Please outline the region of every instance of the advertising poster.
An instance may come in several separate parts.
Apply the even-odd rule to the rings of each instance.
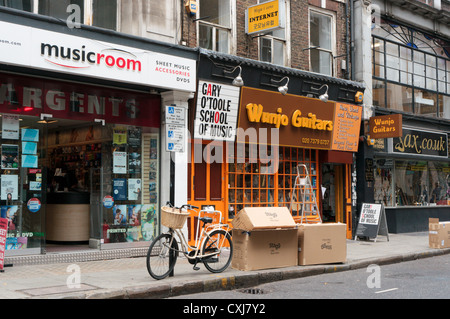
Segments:
[[[1,175],[1,200],[17,200],[18,198],[18,175]]]
[[[125,179],[114,179],[113,182],[113,197],[114,201],[127,200],[127,180]]]
[[[141,179],[130,178],[129,180],[128,178],[128,200],[140,200],[141,198],[142,187],[141,184]]]
[[[157,216],[155,208],[157,206],[153,205],[143,205],[141,209],[141,229],[142,237],[143,241],[149,241],[153,240],[156,235],[157,229]]]
[[[19,167],[19,147],[18,145],[8,144],[2,144],[1,147],[1,169],[18,169]]]
[[[4,259],[6,244],[7,230],[8,220],[5,218],[0,218],[0,271],[3,271],[4,267]]]
[[[113,173],[116,174],[126,174],[127,172],[127,153],[125,152],[113,152]]]
[[[19,138],[19,116],[17,115],[12,115],[4,114],[2,117],[2,138],[5,139],[9,139],[18,140]]]

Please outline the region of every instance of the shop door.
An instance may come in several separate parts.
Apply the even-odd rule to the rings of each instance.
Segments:
[[[1,218],[8,218],[8,229],[5,256],[40,254],[44,252],[45,242],[45,230],[44,221],[46,202],[47,169],[45,165],[46,159],[46,137],[47,125],[37,117],[18,115],[2,114],[1,119],[2,128],[1,147]]]
[[[343,170],[343,165],[339,164],[332,164],[328,163],[323,165],[322,172],[322,185],[325,189],[323,196],[322,204],[323,214],[323,222],[344,222],[343,206],[344,200]]]
[[[225,217],[224,172],[224,148],[222,143],[214,143],[212,142],[208,144],[192,143],[191,164],[188,169],[189,204],[199,207],[203,209],[209,206],[216,210],[222,212],[222,222]],[[196,228],[197,219],[195,215],[190,217],[188,223],[189,240],[193,240]]]

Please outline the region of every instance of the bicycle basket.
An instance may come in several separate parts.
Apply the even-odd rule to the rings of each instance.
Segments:
[[[164,207],[161,207],[161,223],[165,226],[174,229],[181,229],[184,225],[187,219],[187,218],[190,214],[186,212],[183,212],[179,209],[174,208],[166,206],[162,206]]]

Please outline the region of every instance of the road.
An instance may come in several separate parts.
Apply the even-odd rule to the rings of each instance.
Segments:
[[[256,299],[450,299],[450,254],[384,266],[371,265],[366,269],[353,270],[308,277],[265,284],[249,289],[243,289],[231,291],[222,291],[179,296],[172,299],[194,299],[198,300],[213,299],[225,299],[229,300]]]

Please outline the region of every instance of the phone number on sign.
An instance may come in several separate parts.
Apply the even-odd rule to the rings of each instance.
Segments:
[[[323,146],[329,145],[330,141],[328,140],[313,138],[302,138],[301,140],[303,144],[323,145],[325,145]]]

